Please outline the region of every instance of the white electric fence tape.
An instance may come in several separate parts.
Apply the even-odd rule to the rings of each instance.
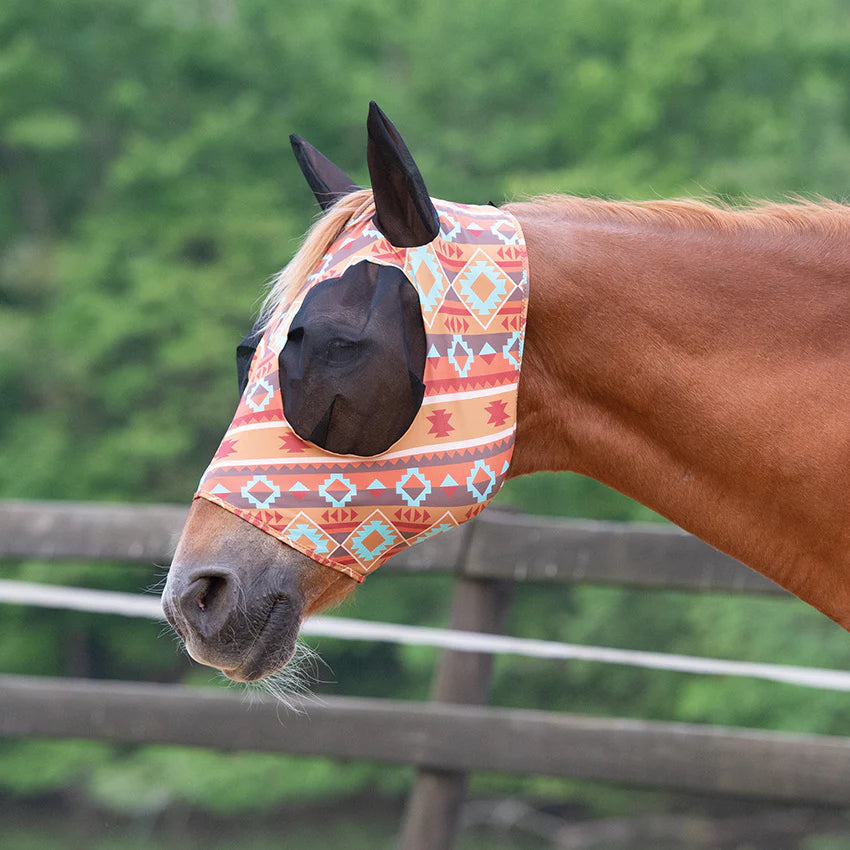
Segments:
[[[300,632],[305,635],[342,639],[383,642],[432,647],[464,652],[516,655],[557,660],[579,660],[689,673],[746,677],[835,691],[850,691],[850,672],[836,670],[724,660],[680,655],[568,644],[550,641],[418,626],[411,626],[324,616],[316,616],[305,621]],[[159,597],[52,585],[0,580],[0,602],[156,619],[164,619]]]

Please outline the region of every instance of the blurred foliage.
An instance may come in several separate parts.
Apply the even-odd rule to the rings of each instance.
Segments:
[[[263,283],[288,260],[317,210],[288,149],[287,134],[298,131],[365,184],[365,116],[368,99],[376,99],[401,128],[435,197],[475,202],[557,191],[627,197],[712,194],[722,198],[850,195],[850,15],[844,0],[570,0],[566,2],[335,0],[313,5],[283,0],[4,0],[0,19],[0,497],[186,501],[230,418],[236,391],[233,352],[259,303]],[[608,588],[521,587],[509,631],[556,640],[843,668],[850,666],[850,640],[823,616],[790,600],[703,597]],[[95,744],[24,741],[0,745],[0,787],[24,795],[75,786],[114,808],[154,807],[176,799],[217,810],[266,807],[285,797],[404,787],[403,771],[269,756],[231,756],[158,749],[125,751]],[[845,696],[771,684],[590,665],[498,659],[494,701],[511,705],[850,734]],[[0,670],[211,683],[152,623],[7,606],[0,617]],[[419,699],[426,695],[435,654],[430,650],[323,640],[319,690]],[[646,509],[578,475],[542,475],[511,483],[500,498],[533,512],[624,520],[653,518]],[[445,622],[450,580],[377,575],[344,609],[351,616],[425,624]],[[137,591],[156,583],[156,573],[123,567],[34,564],[0,566],[3,575]],[[564,788],[531,778],[525,788]]]

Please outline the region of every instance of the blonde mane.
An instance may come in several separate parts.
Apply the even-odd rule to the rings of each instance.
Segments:
[[[299,249],[293,258],[273,279],[261,309],[261,315],[265,316],[266,326],[272,317],[275,308],[290,290],[297,290],[315,270],[335,240],[350,220],[369,214],[374,207],[372,190],[364,189],[345,196],[332,205],[327,212],[314,223],[308,231]]]

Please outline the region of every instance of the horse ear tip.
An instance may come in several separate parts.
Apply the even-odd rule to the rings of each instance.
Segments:
[[[302,146],[304,140],[298,135],[293,133],[289,135],[289,140],[291,145],[294,149]]]
[[[370,100],[369,105],[369,109],[367,121],[368,124],[381,123],[385,123],[387,119],[385,114],[374,100]]]

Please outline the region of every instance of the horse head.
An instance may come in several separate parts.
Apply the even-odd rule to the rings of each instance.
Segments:
[[[303,139],[290,137],[297,160],[324,213],[292,261],[276,279],[257,323],[236,350],[241,398],[231,426],[202,478],[172,563],[163,596],[163,609],[193,658],[243,682],[260,678],[285,665],[293,653],[301,619],[342,599],[368,574],[397,552],[476,516],[496,493],[506,477],[514,440],[517,388],[527,302],[527,262],[522,232],[513,217],[499,209],[433,201],[400,134],[373,102],[369,112],[367,157],[372,189],[365,191]]]

